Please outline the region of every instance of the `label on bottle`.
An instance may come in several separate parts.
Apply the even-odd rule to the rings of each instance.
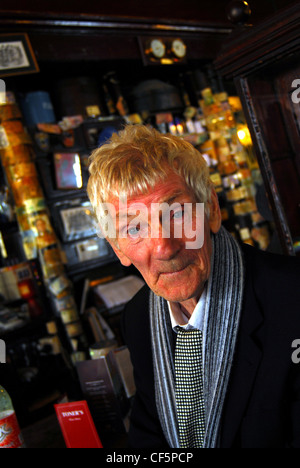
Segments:
[[[89,105],[91,106],[86,106],[86,112],[88,117],[97,117],[101,115],[101,113],[100,109],[98,105]]]
[[[21,448],[24,442],[22,436],[15,413],[15,411],[8,416],[0,420],[0,448]]]

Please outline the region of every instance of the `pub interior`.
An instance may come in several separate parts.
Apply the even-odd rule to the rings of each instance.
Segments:
[[[299,3],[285,0],[244,1],[156,0],[148,3],[135,1],[90,2],[26,1],[13,0],[0,8],[0,270],[0,421],[10,398],[26,448],[65,448],[70,442],[61,423],[61,415],[72,411],[72,402],[86,402],[99,447],[126,448],[128,427],[135,386],[130,356],[119,325],[124,307],[145,282],[134,267],[124,268],[107,242],[99,233],[95,216],[86,192],[89,154],[127,124],[146,124],[163,133],[171,133],[191,143],[205,157],[219,200],[223,226],[240,242],[281,255],[300,256],[300,67]]]

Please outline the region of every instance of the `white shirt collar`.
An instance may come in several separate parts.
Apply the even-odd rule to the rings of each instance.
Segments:
[[[187,330],[198,329],[203,331],[204,316],[205,312],[206,296],[207,296],[206,291],[207,288],[205,287],[195,308],[189,320],[182,312],[179,307],[177,303],[172,302],[172,303],[168,302],[169,311],[170,315],[171,323],[173,329],[176,333],[176,327],[179,326]]]

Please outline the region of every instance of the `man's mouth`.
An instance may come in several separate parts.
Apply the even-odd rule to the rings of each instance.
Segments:
[[[186,269],[188,265],[186,265],[186,266],[175,269],[172,269],[168,271],[162,272],[161,271],[160,276],[175,276],[181,273]]]

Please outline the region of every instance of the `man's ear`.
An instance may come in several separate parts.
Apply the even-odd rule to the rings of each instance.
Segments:
[[[123,266],[130,266],[132,263],[128,258],[120,249],[117,245],[116,242],[107,238],[106,240],[108,241]]]
[[[210,209],[209,218],[209,222],[210,230],[215,234],[220,230],[222,218],[221,220],[221,214],[217,194],[214,188],[212,188],[211,195],[211,201],[209,204],[209,211]]]

